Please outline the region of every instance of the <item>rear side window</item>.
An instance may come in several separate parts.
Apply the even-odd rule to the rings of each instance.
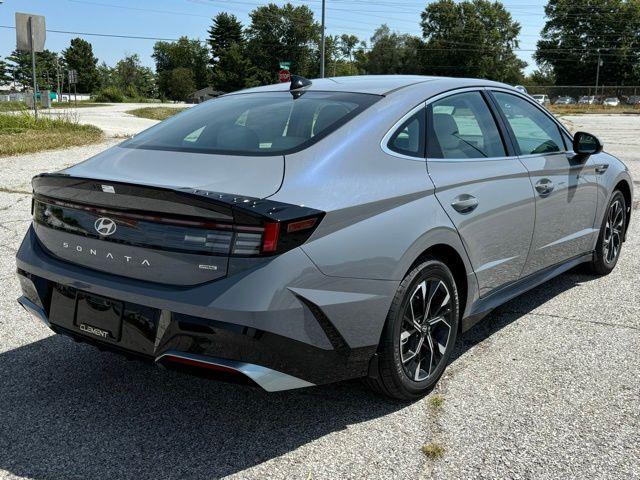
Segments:
[[[450,96],[434,102],[428,106],[428,135],[427,146],[429,158],[460,159],[503,157],[506,155],[504,146],[500,133],[493,117],[482,95],[478,92],[467,92]]]
[[[179,114],[136,136],[124,143],[122,147],[158,150],[181,151],[200,153],[218,153],[236,155],[279,155],[303,149],[335,130],[381,98],[375,95],[334,92],[306,92],[294,95],[287,91],[229,95],[212,100]]]
[[[499,92],[493,92],[499,106],[506,118],[516,139],[520,151],[520,155],[541,154],[565,151],[565,146],[558,125],[539,109],[525,100],[511,94]]]
[[[390,139],[387,145],[390,150],[400,154],[424,159],[425,129],[425,109],[421,108],[418,112],[413,115],[402,124],[396,131]]]

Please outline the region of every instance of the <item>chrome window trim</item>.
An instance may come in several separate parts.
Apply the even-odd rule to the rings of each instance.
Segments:
[[[400,118],[387,132],[383,137],[380,144],[382,151],[387,154],[395,157],[408,160],[424,162],[426,158],[423,156],[412,156],[399,153],[392,150],[387,146],[391,138],[402,125],[407,120],[422,109],[426,108],[426,102],[421,102]]]

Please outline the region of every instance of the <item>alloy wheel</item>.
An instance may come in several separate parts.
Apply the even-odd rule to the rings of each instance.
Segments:
[[[412,380],[418,382],[423,381],[436,372],[443,359],[451,337],[452,329],[452,297],[446,284],[438,278],[430,278],[422,281],[415,289],[403,313],[403,319],[400,331],[400,357],[404,373]]]
[[[605,229],[603,243],[603,256],[606,263],[611,265],[616,260],[619,254],[622,240],[624,225],[624,210],[620,200],[615,200],[610,206],[607,216],[607,220],[605,225]]]

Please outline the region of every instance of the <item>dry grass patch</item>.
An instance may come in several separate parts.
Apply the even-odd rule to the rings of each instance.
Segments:
[[[551,105],[546,107],[553,113],[559,115],[590,114],[640,114],[640,106],[628,105],[622,104],[616,107],[608,107],[601,105],[580,105],[577,104],[573,105]]]
[[[444,447],[440,444],[436,442],[431,442],[431,443],[423,445],[421,449],[424,455],[433,460],[436,460],[440,458],[444,455],[445,451]]]
[[[136,116],[136,117],[162,121],[176,114],[181,112],[188,107],[144,107],[127,111],[126,113]]]
[[[98,127],[87,125],[81,125],[66,118],[40,118],[36,120],[30,113],[21,113],[19,114],[0,114],[0,156],[14,155],[79,146],[96,143],[103,139],[103,133]]]
[[[434,394],[428,397],[428,403],[430,407],[434,412],[438,412],[442,411],[445,399],[442,395]]]

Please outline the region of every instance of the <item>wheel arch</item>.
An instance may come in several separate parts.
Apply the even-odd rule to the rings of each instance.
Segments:
[[[438,243],[428,247],[418,255],[405,273],[405,276],[418,265],[427,259],[437,259],[443,262],[452,271],[458,292],[460,303],[460,320],[464,315],[468,305],[470,285],[468,276],[470,272],[468,269],[462,256],[458,250],[449,244],[443,243]],[[462,321],[460,321],[459,328],[462,328]]]
[[[627,233],[631,215],[631,212],[633,208],[633,200],[631,188],[630,184],[628,183],[626,179],[621,179],[614,187],[613,191],[619,190],[623,195],[627,206],[625,230],[624,240],[626,240],[626,233]]]

